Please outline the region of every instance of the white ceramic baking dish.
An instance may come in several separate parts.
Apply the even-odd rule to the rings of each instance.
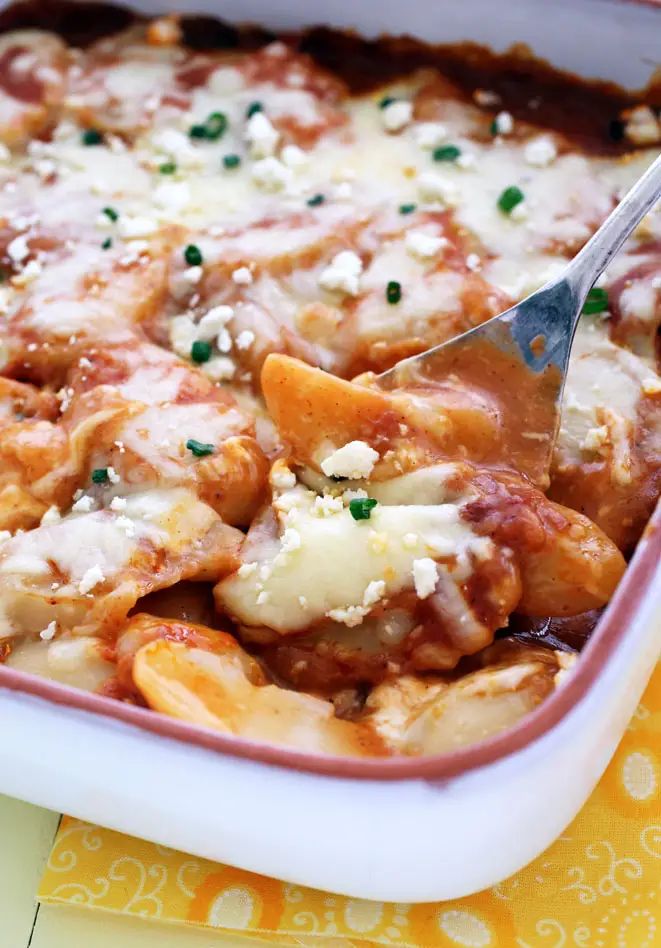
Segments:
[[[530,861],[561,832],[578,811],[608,763],[657,659],[661,644],[661,514],[658,510],[617,592],[572,675],[552,697],[514,729],[479,745],[434,758],[370,761],[321,758],[239,741],[108,699],[76,691],[0,666],[0,791],[186,851],[287,880],[360,897],[401,901],[423,901],[459,897],[497,882]],[[432,42],[478,41],[501,51],[516,40],[528,42],[536,54],[586,77],[608,78],[631,88],[643,86],[654,68],[661,28],[661,6],[623,0],[528,0],[495,5],[487,0],[409,0],[405,5],[388,0],[326,0],[325,4],[225,0],[221,10],[210,0],[193,0],[194,11],[221,13],[228,20],[259,22],[277,29],[322,23],[355,28],[367,35],[408,32]],[[182,6],[165,0],[149,0],[134,5],[147,13]]]

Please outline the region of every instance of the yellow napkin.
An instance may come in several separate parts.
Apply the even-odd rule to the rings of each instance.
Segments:
[[[108,911],[194,925],[221,928],[241,935],[255,934],[278,945],[302,945],[329,948],[380,945],[445,948],[661,948],[661,669],[659,665],[612,761],[596,790],[564,835],[529,866],[501,884],[473,896],[449,902],[414,905],[371,902],[326,894],[194,857],[65,817],[54,844],[37,896],[42,902],[75,904]]]

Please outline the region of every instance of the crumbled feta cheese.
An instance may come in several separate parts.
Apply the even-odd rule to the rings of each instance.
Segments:
[[[344,506],[341,498],[328,495],[320,495],[316,497],[312,507],[313,514],[322,517],[327,517],[342,512]]]
[[[222,328],[219,333],[216,340],[216,346],[220,352],[226,354],[230,352],[233,344],[231,335],[226,328]]]
[[[331,455],[321,462],[321,468],[324,474],[329,477],[335,476],[356,479],[369,477],[379,457],[378,452],[364,442],[356,440],[348,443],[335,451]]]
[[[480,269],[481,264],[481,260],[478,254],[474,253],[470,253],[466,258],[466,265],[470,271],[476,271]]]
[[[341,251],[321,273],[318,282],[321,287],[331,292],[341,292],[351,296],[358,295],[360,291],[360,276],[363,270],[362,259],[352,251]]]
[[[308,153],[296,145],[287,145],[282,149],[280,157],[282,162],[288,167],[293,169],[303,167],[308,163],[309,159]]]
[[[105,581],[105,577],[101,568],[97,563],[87,569],[79,583],[78,588],[80,593],[84,595],[90,592],[97,585]]]
[[[108,466],[106,470],[107,470],[107,476],[110,483],[114,484],[118,484],[121,479],[119,475],[116,471],[113,466]]]
[[[353,195],[353,187],[351,183],[347,181],[343,181],[336,185],[333,192],[334,198],[339,201],[348,201],[352,199]]]
[[[653,377],[642,379],[641,386],[642,390],[645,395],[650,396],[661,394],[661,379]]]
[[[325,614],[334,621],[342,623],[348,627],[351,628],[362,624],[364,618],[369,612],[368,608],[361,606],[347,606],[349,607],[332,609]]]
[[[434,592],[438,578],[437,565],[434,560],[428,557],[414,560],[412,570],[416,595],[421,599],[425,599]]]
[[[239,333],[236,339],[236,347],[240,350],[246,350],[250,348],[255,340],[255,333],[250,330],[244,330]]]
[[[650,106],[640,105],[632,109],[627,115],[627,120],[624,131],[627,138],[636,145],[654,145],[661,142],[661,118],[658,118]]]
[[[233,282],[239,285],[250,285],[253,281],[252,273],[248,267],[242,266],[233,271],[232,276]]]
[[[202,317],[197,325],[196,334],[197,339],[209,341],[217,336],[218,334],[234,316],[234,311],[232,307],[225,305],[219,305],[211,309]]]
[[[512,115],[506,111],[501,111],[494,117],[494,124],[497,135],[506,135],[511,134],[514,128],[514,121]]]
[[[462,170],[473,170],[477,165],[477,160],[474,153],[462,151],[455,160],[455,165]]]
[[[439,174],[434,172],[425,172],[418,177],[418,190],[423,200],[450,206],[454,204],[456,200],[456,189],[452,183],[448,181]]]
[[[386,131],[393,133],[399,131],[411,122],[413,115],[413,106],[411,102],[406,100],[395,100],[381,109],[381,116],[383,125]]]
[[[198,265],[189,267],[182,272],[182,278],[188,283],[195,285],[202,279],[203,273],[203,268]]]
[[[520,222],[525,221],[528,217],[528,208],[526,202],[524,200],[518,204],[510,211],[509,216],[510,219],[516,222]]]
[[[446,238],[435,236],[419,231],[408,231],[405,236],[405,248],[411,255],[424,258],[429,258],[435,256],[448,242]]]
[[[33,259],[28,262],[21,272],[13,277],[12,281],[15,286],[22,287],[28,284],[41,274],[42,268],[40,261]]]
[[[342,500],[345,505],[349,505],[352,500],[363,499],[368,498],[368,493],[363,489],[359,488],[354,490],[350,489],[345,490],[342,495]]]
[[[265,591],[261,591],[257,597],[256,602],[257,606],[266,604],[270,598],[270,594]]]
[[[133,238],[150,236],[156,232],[158,228],[157,223],[148,217],[142,216],[138,216],[122,215],[117,222],[118,231],[121,236],[128,239]]]
[[[197,337],[198,330],[192,318],[184,314],[177,316],[170,320],[169,329],[170,344],[174,352],[178,355],[186,358],[190,356],[191,348]]]
[[[61,518],[61,515],[58,507],[53,505],[44,513],[40,521],[40,526],[49,526],[60,522]]]
[[[221,381],[228,380],[234,377],[236,371],[236,367],[233,361],[226,356],[212,357],[212,359],[200,366],[205,373],[212,381]]]
[[[122,511],[126,509],[127,503],[126,499],[118,496],[113,498],[109,506],[111,510],[116,511]]]
[[[289,527],[285,529],[282,537],[281,550],[284,553],[289,553],[301,548],[301,537],[299,532],[293,528]]]
[[[363,595],[363,606],[368,607],[374,604],[384,597],[386,589],[385,581],[381,580],[374,580],[369,583],[366,588]]]
[[[438,122],[426,122],[416,125],[413,129],[413,137],[416,144],[421,148],[427,150],[433,150],[442,144],[448,138],[448,130],[446,126]]]
[[[262,111],[256,111],[247,121],[245,133],[246,140],[252,157],[260,159],[268,158],[274,154],[280,135],[266,116]]]
[[[118,449],[120,454],[124,454],[125,452],[125,447],[123,441],[119,440],[115,440],[113,443]]]
[[[26,234],[21,234],[10,241],[6,248],[6,252],[12,262],[17,264],[22,262],[29,255],[30,251],[28,245],[28,239]]]
[[[557,149],[553,139],[548,136],[539,136],[529,141],[524,148],[524,157],[527,163],[534,166],[543,167],[552,163],[557,156]]]
[[[51,641],[55,636],[57,628],[57,624],[55,620],[52,620],[39,634],[40,639],[44,641]]]
[[[5,542],[10,539],[11,539],[12,535],[10,531],[6,530],[0,530],[0,544],[4,543]]]
[[[191,197],[190,187],[188,183],[184,181],[178,182],[172,182],[168,181],[160,184],[153,191],[153,200],[156,205],[166,210],[175,212],[179,211],[190,203]]]
[[[292,180],[292,171],[275,157],[265,157],[254,163],[251,169],[251,178],[256,185],[266,191],[271,192],[275,192],[284,189]]]
[[[115,522],[118,527],[123,530],[127,537],[132,538],[135,536],[135,525],[131,519],[124,515],[120,515]]]
[[[408,532],[410,533],[406,533],[402,539],[402,543],[405,549],[411,550],[416,548],[420,539],[416,533]]]
[[[92,497],[84,494],[76,500],[71,509],[74,512],[82,512],[86,513],[91,511],[94,505],[94,501]]]
[[[270,479],[272,487],[278,490],[288,490],[296,487],[296,477],[294,473],[286,468],[279,464],[274,467],[271,472]]]
[[[593,427],[588,430],[584,439],[581,445],[581,449],[588,451],[597,451],[609,442],[609,431],[607,426],[604,425],[599,427]]]
[[[244,578],[249,576],[256,572],[258,566],[257,562],[247,562],[249,563],[244,563],[239,567],[237,572],[238,576]]]

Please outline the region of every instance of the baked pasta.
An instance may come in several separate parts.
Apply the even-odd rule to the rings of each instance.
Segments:
[[[50,7],[52,30],[35,29],[32,6],[7,11],[0,39],[0,611],[0,658],[5,664],[239,737],[327,754],[361,756],[437,753],[479,741],[516,723],[560,686],[617,582],[660,493],[661,383],[657,371],[661,278],[661,216],[651,212],[588,298],[567,380],[561,424],[547,492],[527,478],[519,458],[531,430],[509,437],[477,370],[469,387],[451,377],[383,392],[374,375],[499,313],[563,269],[657,152],[661,130],[657,111],[615,90],[582,86],[533,63],[491,59],[485,51],[431,49],[411,41],[365,42],[323,30],[282,38],[174,16],[142,22],[108,8],[100,37],[86,37]],[[504,379],[502,399],[521,399],[523,389]]]

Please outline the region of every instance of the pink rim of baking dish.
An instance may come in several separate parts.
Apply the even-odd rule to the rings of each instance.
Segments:
[[[612,600],[583,651],[575,669],[563,685],[517,725],[498,735],[477,744],[439,755],[415,757],[365,758],[344,758],[319,755],[245,740],[164,716],[154,711],[124,703],[115,699],[85,692],[26,673],[0,666],[0,687],[33,696],[55,704],[104,716],[154,734],[233,757],[305,772],[346,779],[443,781],[496,762],[522,749],[547,733],[569,713],[587,693],[617,647],[626,636],[628,628],[645,593],[651,593],[656,568],[661,559],[661,505],[650,521],[637,550]]]

